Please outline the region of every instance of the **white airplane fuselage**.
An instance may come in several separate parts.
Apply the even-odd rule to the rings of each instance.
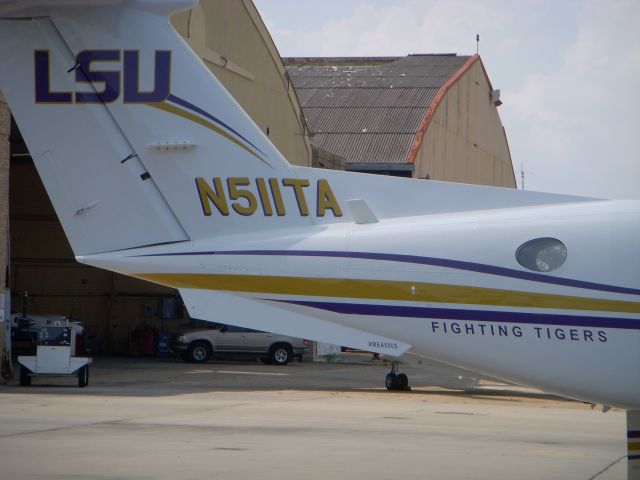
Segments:
[[[364,225],[345,223],[262,232],[258,235],[227,235],[190,242],[80,257],[78,261],[182,289],[223,292],[289,313],[324,320],[370,333],[370,347],[383,347],[391,354],[403,348],[377,336],[408,344],[415,353],[512,381],[574,398],[632,409],[640,409],[640,306],[638,289],[618,286],[632,284],[639,270],[636,239],[640,237],[638,201],[604,201],[397,218]],[[567,260],[552,274],[528,272],[519,265],[515,255],[519,245],[539,237],[560,238],[567,248]],[[230,303],[212,315],[222,321],[235,316]],[[256,325],[239,307],[237,323]]]

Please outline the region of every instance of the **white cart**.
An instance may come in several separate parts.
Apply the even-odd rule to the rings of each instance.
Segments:
[[[37,351],[35,356],[19,356],[18,361],[20,365],[20,386],[31,386],[31,377],[36,376],[64,376],[77,375],[79,388],[87,386],[89,381],[89,366],[93,360],[88,357],[77,357],[72,354],[75,350],[75,337],[70,326],[58,325],[47,325],[40,328],[38,335]]]

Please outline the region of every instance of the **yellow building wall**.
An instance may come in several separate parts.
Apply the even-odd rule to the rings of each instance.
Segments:
[[[5,267],[8,263],[7,253],[8,249],[7,240],[7,229],[9,225],[9,171],[10,149],[9,141],[10,127],[10,112],[7,103],[0,92],[0,295],[4,292],[6,281],[5,275],[6,271]],[[0,351],[3,345],[0,343]]]
[[[10,124],[10,112],[5,100],[0,92],[0,295],[4,295],[6,282],[6,267],[8,260],[7,229],[9,224],[8,206],[9,204],[9,162],[10,148],[9,144]],[[5,332],[4,325],[0,323],[0,363],[4,354],[5,346]],[[3,308],[3,303],[0,301],[0,308]]]
[[[476,61],[447,92],[437,108],[428,128],[417,156],[415,174],[416,178],[430,178],[436,180],[516,188],[516,184],[506,136],[497,109],[490,97],[490,86],[485,75],[480,61]]]
[[[293,86],[288,82],[285,69],[275,46],[253,3],[248,0],[227,0],[223,1],[204,1],[189,11],[180,13],[172,18],[173,25],[232,95],[291,164],[306,166],[311,166],[311,147],[306,127]]]

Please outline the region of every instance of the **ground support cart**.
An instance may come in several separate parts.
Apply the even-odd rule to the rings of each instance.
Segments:
[[[89,366],[92,362],[92,358],[72,356],[75,351],[75,339],[72,333],[72,328],[68,326],[56,325],[47,325],[40,328],[38,335],[37,351],[35,356],[19,356],[18,361],[20,365],[20,386],[30,386],[32,376],[66,376],[77,375],[79,388],[87,386],[89,381]]]

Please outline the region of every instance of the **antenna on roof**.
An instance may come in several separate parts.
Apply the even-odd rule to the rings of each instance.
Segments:
[[[478,32],[476,35],[476,55],[478,55],[479,51],[479,46],[480,36]]]
[[[524,190],[525,190],[525,175],[528,175],[536,173],[529,170],[524,171],[524,164],[522,161],[521,166],[520,174],[521,178],[521,189]]]

